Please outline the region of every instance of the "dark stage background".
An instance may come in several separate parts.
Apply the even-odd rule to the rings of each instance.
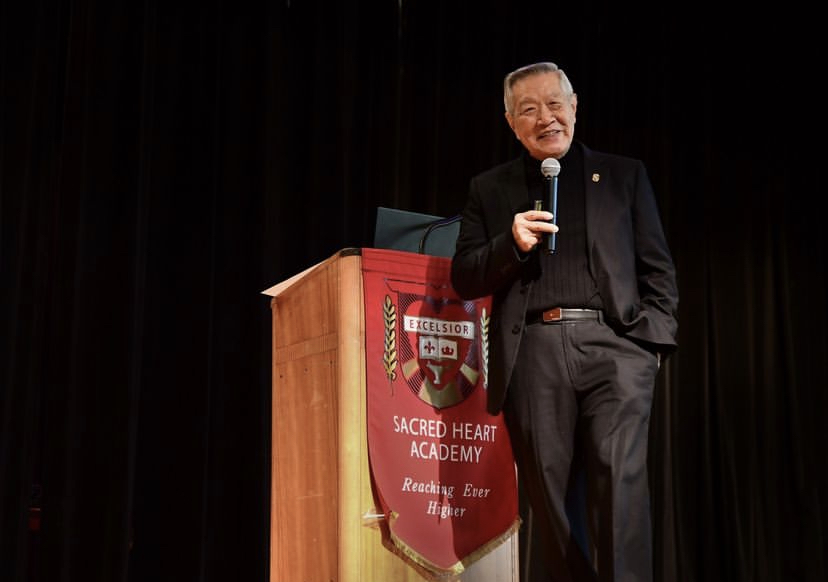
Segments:
[[[679,349],[661,372],[652,427],[651,460],[659,581],[822,582],[828,578],[828,489],[826,482],[826,234],[820,210],[825,196],[823,129],[817,48],[825,43],[815,16],[790,5],[720,14],[720,3],[636,5],[620,2],[353,2],[344,7],[306,0],[252,4],[209,1],[186,7],[173,2],[29,1],[0,6],[0,268],[0,579],[4,581],[265,581],[268,575],[270,378],[269,300],[259,292],[345,248],[371,245],[377,205],[449,217],[461,210],[470,175],[516,155],[518,146],[502,116],[501,82],[505,72],[533,60],[554,60],[567,71],[579,95],[577,136],[593,148],[640,157],[649,167],[678,269],[681,295]],[[29,529],[30,505],[40,508],[40,529]]]

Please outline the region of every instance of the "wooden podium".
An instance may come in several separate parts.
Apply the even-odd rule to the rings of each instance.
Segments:
[[[428,577],[384,545],[371,485],[366,430],[365,334],[361,258],[359,249],[343,249],[328,259],[262,292],[272,297],[272,426],[270,582],[421,582]],[[468,567],[461,575],[444,579],[483,582],[518,582],[517,533],[496,549]]]

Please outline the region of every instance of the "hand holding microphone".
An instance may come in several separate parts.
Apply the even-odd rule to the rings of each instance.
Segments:
[[[536,209],[516,214],[514,217],[512,225],[512,235],[516,245],[519,250],[524,253],[530,252],[535,246],[546,238],[552,230],[551,229],[557,230],[557,227],[551,224],[551,213],[540,208],[540,201],[536,201]]]
[[[561,169],[560,162],[554,158],[546,158],[541,165],[541,169],[547,184],[547,196],[545,201],[539,200],[535,201],[534,209],[515,215],[512,227],[512,235],[519,250],[525,253],[530,252],[539,242],[546,241],[546,252],[550,254],[554,253],[556,249],[557,217],[557,185],[558,175]]]

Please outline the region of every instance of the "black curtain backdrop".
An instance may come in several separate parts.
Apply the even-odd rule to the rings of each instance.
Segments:
[[[371,246],[377,205],[450,217],[461,210],[471,175],[517,154],[518,146],[502,116],[502,75],[528,61],[553,60],[566,69],[579,95],[577,136],[592,147],[642,158],[651,172],[681,283],[680,347],[661,372],[652,425],[651,464],[658,580],[688,582],[822,582],[828,578],[828,495],[825,426],[828,396],[825,235],[821,71],[816,50],[823,42],[817,16],[795,6],[728,8],[712,2],[682,4],[389,1],[329,3],[296,0],[248,5],[214,0],[187,7],[171,2],[33,0],[0,5],[0,538],[0,580],[11,582],[266,581],[269,567],[270,309],[262,290],[348,247]]]

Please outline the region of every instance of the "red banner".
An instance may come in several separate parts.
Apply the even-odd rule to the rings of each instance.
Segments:
[[[397,551],[437,578],[460,572],[508,538],[519,525],[515,468],[509,440],[502,417],[486,413],[486,365],[488,350],[488,326],[491,302],[489,297],[471,301],[459,299],[450,283],[450,259],[391,250],[362,249],[362,260],[365,303],[368,447],[375,496],[386,519],[391,540]]]

